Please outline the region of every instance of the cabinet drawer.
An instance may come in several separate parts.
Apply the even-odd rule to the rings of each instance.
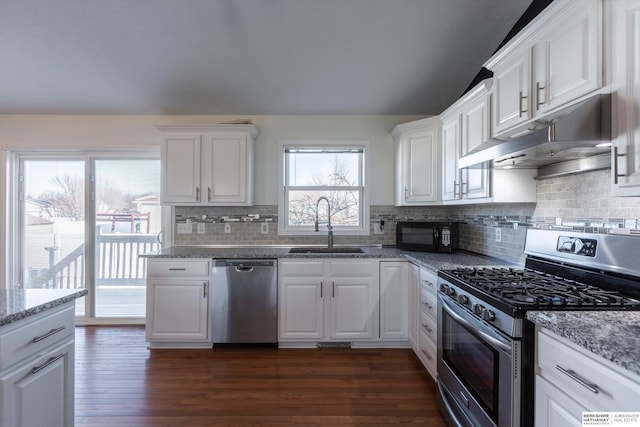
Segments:
[[[427,335],[421,330],[420,334],[419,343],[419,356],[425,366],[433,377],[436,378],[437,368],[437,347],[435,343],[429,339]]]
[[[330,262],[331,275],[343,277],[371,277],[375,276],[378,270],[378,261],[366,260],[356,260],[350,259],[348,260],[335,260]]]
[[[421,313],[425,313],[430,316],[434,319],[437,319],[437,295],[433,294],[424,287],[421,287],[420,298],[420,309]]]
[[[152,260],[148,262],[147,269],[147,276],[166,277],[194,277],[198,276],[205,277],[209,277],[209,266],[210,264],[208,260],[171,261],[160,261]]]
[[[434,343],[437,343],[437,323],[436,319],[427,314],[426,312],[422,311],[420,314],[420,331],[427,335]]]
[[[53,309],[22,319],[9,327],[7,331],[0,334],[0,371],[31,356],[64,338],[74,334],[75,321],[74,306],[70,306],[58,310]]]
[[[324,262],[321,260],[297,261],[291,261],[283,260],[278,263],[279,274],[282,276],[324,276]]]
[[[590,411],[637,411],[640,398],[640,378],[631,373],[625,375],[614,365],[608,367],[609,362],[571,343],[541,331],[538,335],[538,359],[539,375],[570,395],[577,401],[586,405]],[[588,390],[590,386],[595,390]],[[564,374],[560,369],[566,370]],[[586,384],[580,384],[580,380]]]
[[[420,281],[421,287],[427,290],[435,295],[437,294],[437,276],[436,274],[425,269],[421,267],[420,272]]]

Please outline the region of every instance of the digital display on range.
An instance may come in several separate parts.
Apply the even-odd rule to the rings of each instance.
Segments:
[[[559,252],[591,257],[596,257],[597,240],[593,239],[580,238],[564,236],[559,236],[556,249]]]

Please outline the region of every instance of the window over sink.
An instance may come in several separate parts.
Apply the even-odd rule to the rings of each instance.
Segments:
[[[319,223],[319,232],[326,234],[328,216],[330,211],[332,227],[337,234],[368,234],[368,203],[365,184],[365,156],[368,145],[367,141],[282,141],[281,146],[281,155],[282,165],[280,177],[281,181],[279,203],[279,234],[314,234],[316,217]],[[324,200],[318,203],[323,196],[329,203]]]

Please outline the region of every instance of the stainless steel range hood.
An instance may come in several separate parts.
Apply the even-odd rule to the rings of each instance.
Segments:
[[[611,148],[602,145],[611,142],[611,117],[610,94],[591,97],[556,113],[528,123],[524,127],[516,129],[505,136],[487,141],[458,160],[458,167],[482,167],[484,162],[491,161],[494,168],[539,168],[539,175],[555,176],[565,174],[610,167],[610,163],[605,160]],[[542,170],[556,164],[548,174]]]

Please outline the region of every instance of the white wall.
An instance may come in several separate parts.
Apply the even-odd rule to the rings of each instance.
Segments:
[[[250,119],[260,131],[256,146],[255,201],[256,205],[277,205],[277,163],[277,147],[280,140],[302,139],[367,140],[371,142],[372,152],[370,157],[372,176],[366,178],[370,188],[371,203],[375,205],[393,205],[393,144],[390,132],[398,124],[422,118],[415,116],[222,116],[102,116],[0,115],[0,146],[13,150],[23,148],[86,148],[98,150],[105,147],[159,145],[162,135],[154,126],[158,124],[181,123],[218,123],[238,119]]]

